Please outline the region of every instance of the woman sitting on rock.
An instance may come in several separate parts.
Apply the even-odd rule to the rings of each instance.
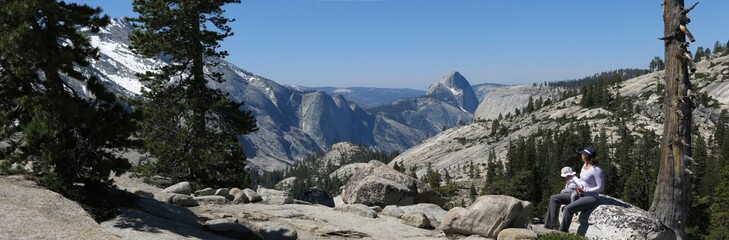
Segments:
[[[551,229],[555,229],[555,223],[557,219],[556,213],[561,204],[568,204],[564,207],[563,214],[563,219],[560,224],[559,231],[567,232],[572,221],[573,214],[590,208],[595,207],[599,204],[599,193],[603,191],[604,187],[604,180],[602,170],[597,164],[596,151],[593,147],[587,147],[580,151],[581,155],[581,159],[584,163],[579,175],[580,179],[585,185],[576,189],[582,196],[575,201],[571,202],[571,193],[565,193],[551,195],[550,200],[545,227]]]

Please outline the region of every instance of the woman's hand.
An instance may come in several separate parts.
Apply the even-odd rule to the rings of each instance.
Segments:
[[[584,188],[583,187],[579,187],[575,189],[577,192],[584,192]]]

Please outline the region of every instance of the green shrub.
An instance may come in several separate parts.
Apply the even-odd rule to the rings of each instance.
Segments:
[[[538,237],[539,240],[587,240],[587,238],[583,236],[576,235],[571,233],[556,232],[552,232]]]

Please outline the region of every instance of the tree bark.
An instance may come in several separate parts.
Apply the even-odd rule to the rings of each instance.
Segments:
[[[685,39],[685,34],[681,30],[681,25],[685,25],[690,21],[685,15],[690,9],[684,9],[684,0],[663,0],[663,6],[665,57],[665,97],[663,106],[664,110],[664,123],[663,138],[661,142],[661,162],[652,204],[649,210],[656,215],[659,220],[675,231],[678,236],[682,238],[688,214],[690,191],[690,174],[689,165],[692,161],[691,157],[691,127],[693,102],[691,97],[687,95],[690,89],[688,61],[683,57],[687,51],[688,44]]]

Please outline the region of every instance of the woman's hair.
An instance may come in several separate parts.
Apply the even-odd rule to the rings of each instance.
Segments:
[[[591,157],[587,156],[586,158],[592,166],[593,165],[599,165],[599,158],[600,157],[596,156]]]

